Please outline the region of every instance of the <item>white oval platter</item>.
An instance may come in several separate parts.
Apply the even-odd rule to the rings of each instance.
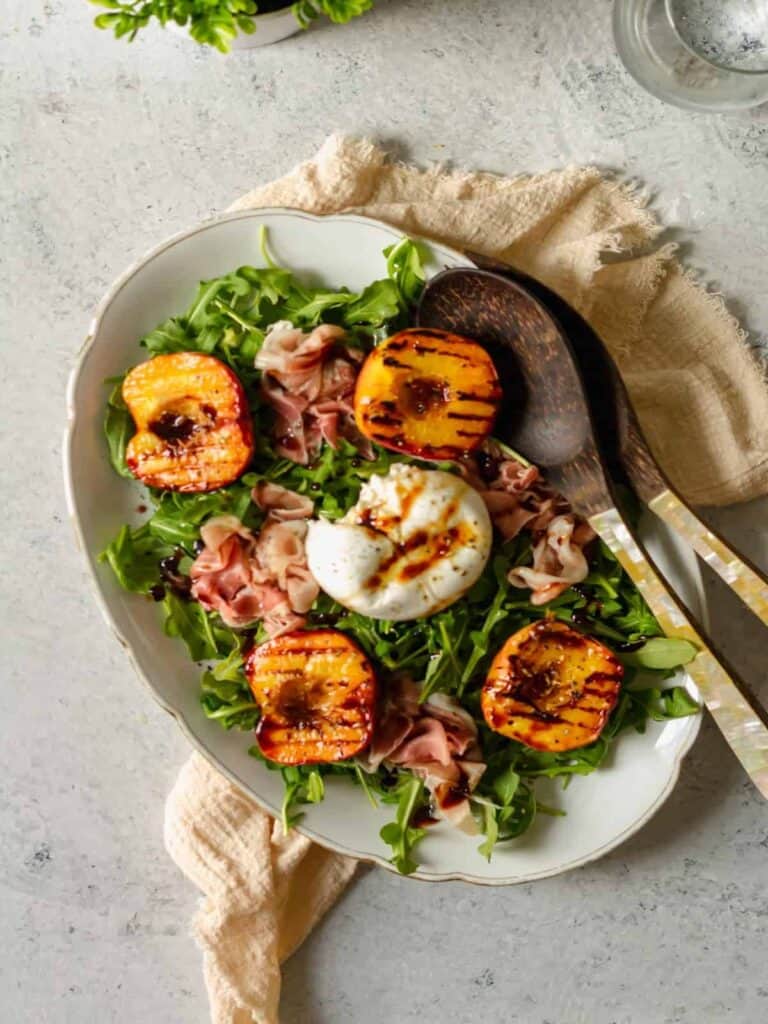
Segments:
[[[187,307],[199,280],[218,276],[244,264],[260,265],[259,231],[265,225],[275,259],[307,280],[355,290],[386,274],[381,251],[403,233],[383,223],[355,215],[316,217],[294,210],[268,209],[222,216],[172,238],[152,250],[119,277],[100,304],[69,383],[65,467],[67,499],[77,538],[88,562],[103,615],[151,693],[175,719],[193,745],[270,813],[279,813],[282,797],[282,778],[248,755],[251,738],[247,733],[225,731],[204,716],[199,705],[199,668],[189,660],[181,642],[164,636],[158,608],[146,598],[124,592],[97,556],[122,523],[140,521],[141,487],[116,476],[109,465],[102,430],[105,396],[104,380],[141,360],[138,339],[161,321]],[[558,874],[600,857],[633,834],[656,812],[674,787],[683,758],[698,732],[700,716],[650,724],[644,736],[633,732],[620,736],[609,764],[590,776],[575,778],[567,790],[551,784],[543,797],[567,812],[563,817],[540,816],[525,837],[498,847],[490,864],[477,852],[480,839],[459,833],[442,824],[432,827],[417,851],[422,866],[414,877],[427,880],[459,879],[482,884],[513,884]],[[342,779],[329,780],[325,802],[308,808],[299,829],[325,847],[388,867],[388,849],[379,837],[379,828],[392,817],[392,807],[372,808],[360,790]],[[702,584],[695,559],[650,518],[645,524],[646,539],[677,589],[698,613],[704,612]],[[429,276],[444,268],[469,264],[460,253],[430,241]],[[680,678],[695,695],[695,686],[681,672]]]

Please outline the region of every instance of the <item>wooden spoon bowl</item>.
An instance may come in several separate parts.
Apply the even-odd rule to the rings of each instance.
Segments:
[[[542,303],[524,288],[500,274],[480,269],[447,269],[426,285],[415,317],[419,326],[445,329],[480,342],[492,355],[505,395],[494,430],[495,436],[545,471],[550,482],[568,497],[576,511],[587,517],[615,504],[595,439],[588,401],[567,339],[560,325]]]

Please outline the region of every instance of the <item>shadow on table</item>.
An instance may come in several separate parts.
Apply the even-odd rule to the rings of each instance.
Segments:
[[[646,857],[656,857],[668,847],[676,846],[691,832],[701,830],[707,822],[721,814],[723,806],[737,794],[742,797],[741,789],[745,779],[742,769],[710,719],[705,716],[701,731],[693,749],[683,764],[679,781],[669,798],[651,820],[635,835],[607,856],[604,860],[624,863],[631,867],[640,863]]]
[[[377,870],[387,874],[384,870],[368,864],[360,863],[349,887],[334,907],[326,914],[310,937],[288,960],[283,966],[283,983],[280,1007],[280,1021],[284,1024],[338,1024],[342,1021],[351,1021],[355,1019],[352,1010],[344,1005],[345,999],[343,991],[334,990],[333,1005],[324,1005],[318,995],[318,983],[312,979],[318,972],[323,970],[323,959],[326,954],[335,962],[335,970],[338,971],[338,958],[342,951],[333,939],[334,929],[338,927],[338,920],[334,922],[335,915],[345,916],[344,901],[349,897],[350,891],[365,875]],[[365,967],[364,962],[350,964],[350,978]]]

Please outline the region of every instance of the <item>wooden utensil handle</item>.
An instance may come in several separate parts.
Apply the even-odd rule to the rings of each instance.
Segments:
[[[649,502],[649,508],[672,527],[729,586],[764,624],[768,625],[768,581],[755,567],[736,552],[719,536],[707,527],[683,501],[671,490],[665,490]]]
[[[695,643],[701,651],[685,669],[698,687],[703,701],[729,744],[760,793],[768,800],[768,729],[763,708],[753,706],[747,689],[724,665],[701,630],[692,623],[691,618],[644,551],[615,507],[590,518],[589,522],[617,558],[643,596],[667,635],[685,638]]]

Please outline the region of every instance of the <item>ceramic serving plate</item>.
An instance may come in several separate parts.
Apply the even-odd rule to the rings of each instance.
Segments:
[[[246,754],[252,737],[239,731],[226,732],[204,716],[199,705],[199,668],[190,661],[181,642],[163,635],[159,609],[150,599],[124,592],[97,556],[123,523],[140,521],[141,486],[116,476],[109,465],[102,429],[106,391],[103,381],[141,360],[140,337],[164,319],[186,309],[200,279],[213,278],[244,264],[260,265],[259,229],[265,225],[276,260],[308,281],[357,290],[386,273],[381,251],[401,234],[380,222],[356,216],[315,217],[296,211],[271,209],[224,216],[166,241],[127,270],[111,288],[98,309],[69,385],[65,469],[68,506],[78,539],[96,584],[98,602],[108,625],[127,652],[137,672],[157,701],[174,717],[193,745],[268,811],[278,813],[282,799],[282,778]],[[476,851],[480,841],[441,825],[433,826],[417,851],[422,865],[415,877],[428,880],[460,879],[485,884],[512,884],[558,874],[605,854],[641,827],[663,803],[675,784],[682,759],[699,730],[699,715],[661,724],[651,723],[646,734],[625,733],[616,744],[611,763],[591,776],[574,779],[568,789],[541,786],[542,798],[567,812],[563,817],[541,816],[524,838],[497,847],[490,864]],[[392,807],[371,808],[361,791],[342,779],[329,779],[325,802],[308,808],[300,829],[325,847],[387,866],[388,849],[379,837],[379,828],[391,818]],[[649,545],[678,591],[700,615],[704,611],[701,581],[694,557],[674,542],[655,520],[646,524]],[[458,252],[429,243],[428,274],[469,262]],[[694,685],[681,674],[681,679],[696,696]]]

